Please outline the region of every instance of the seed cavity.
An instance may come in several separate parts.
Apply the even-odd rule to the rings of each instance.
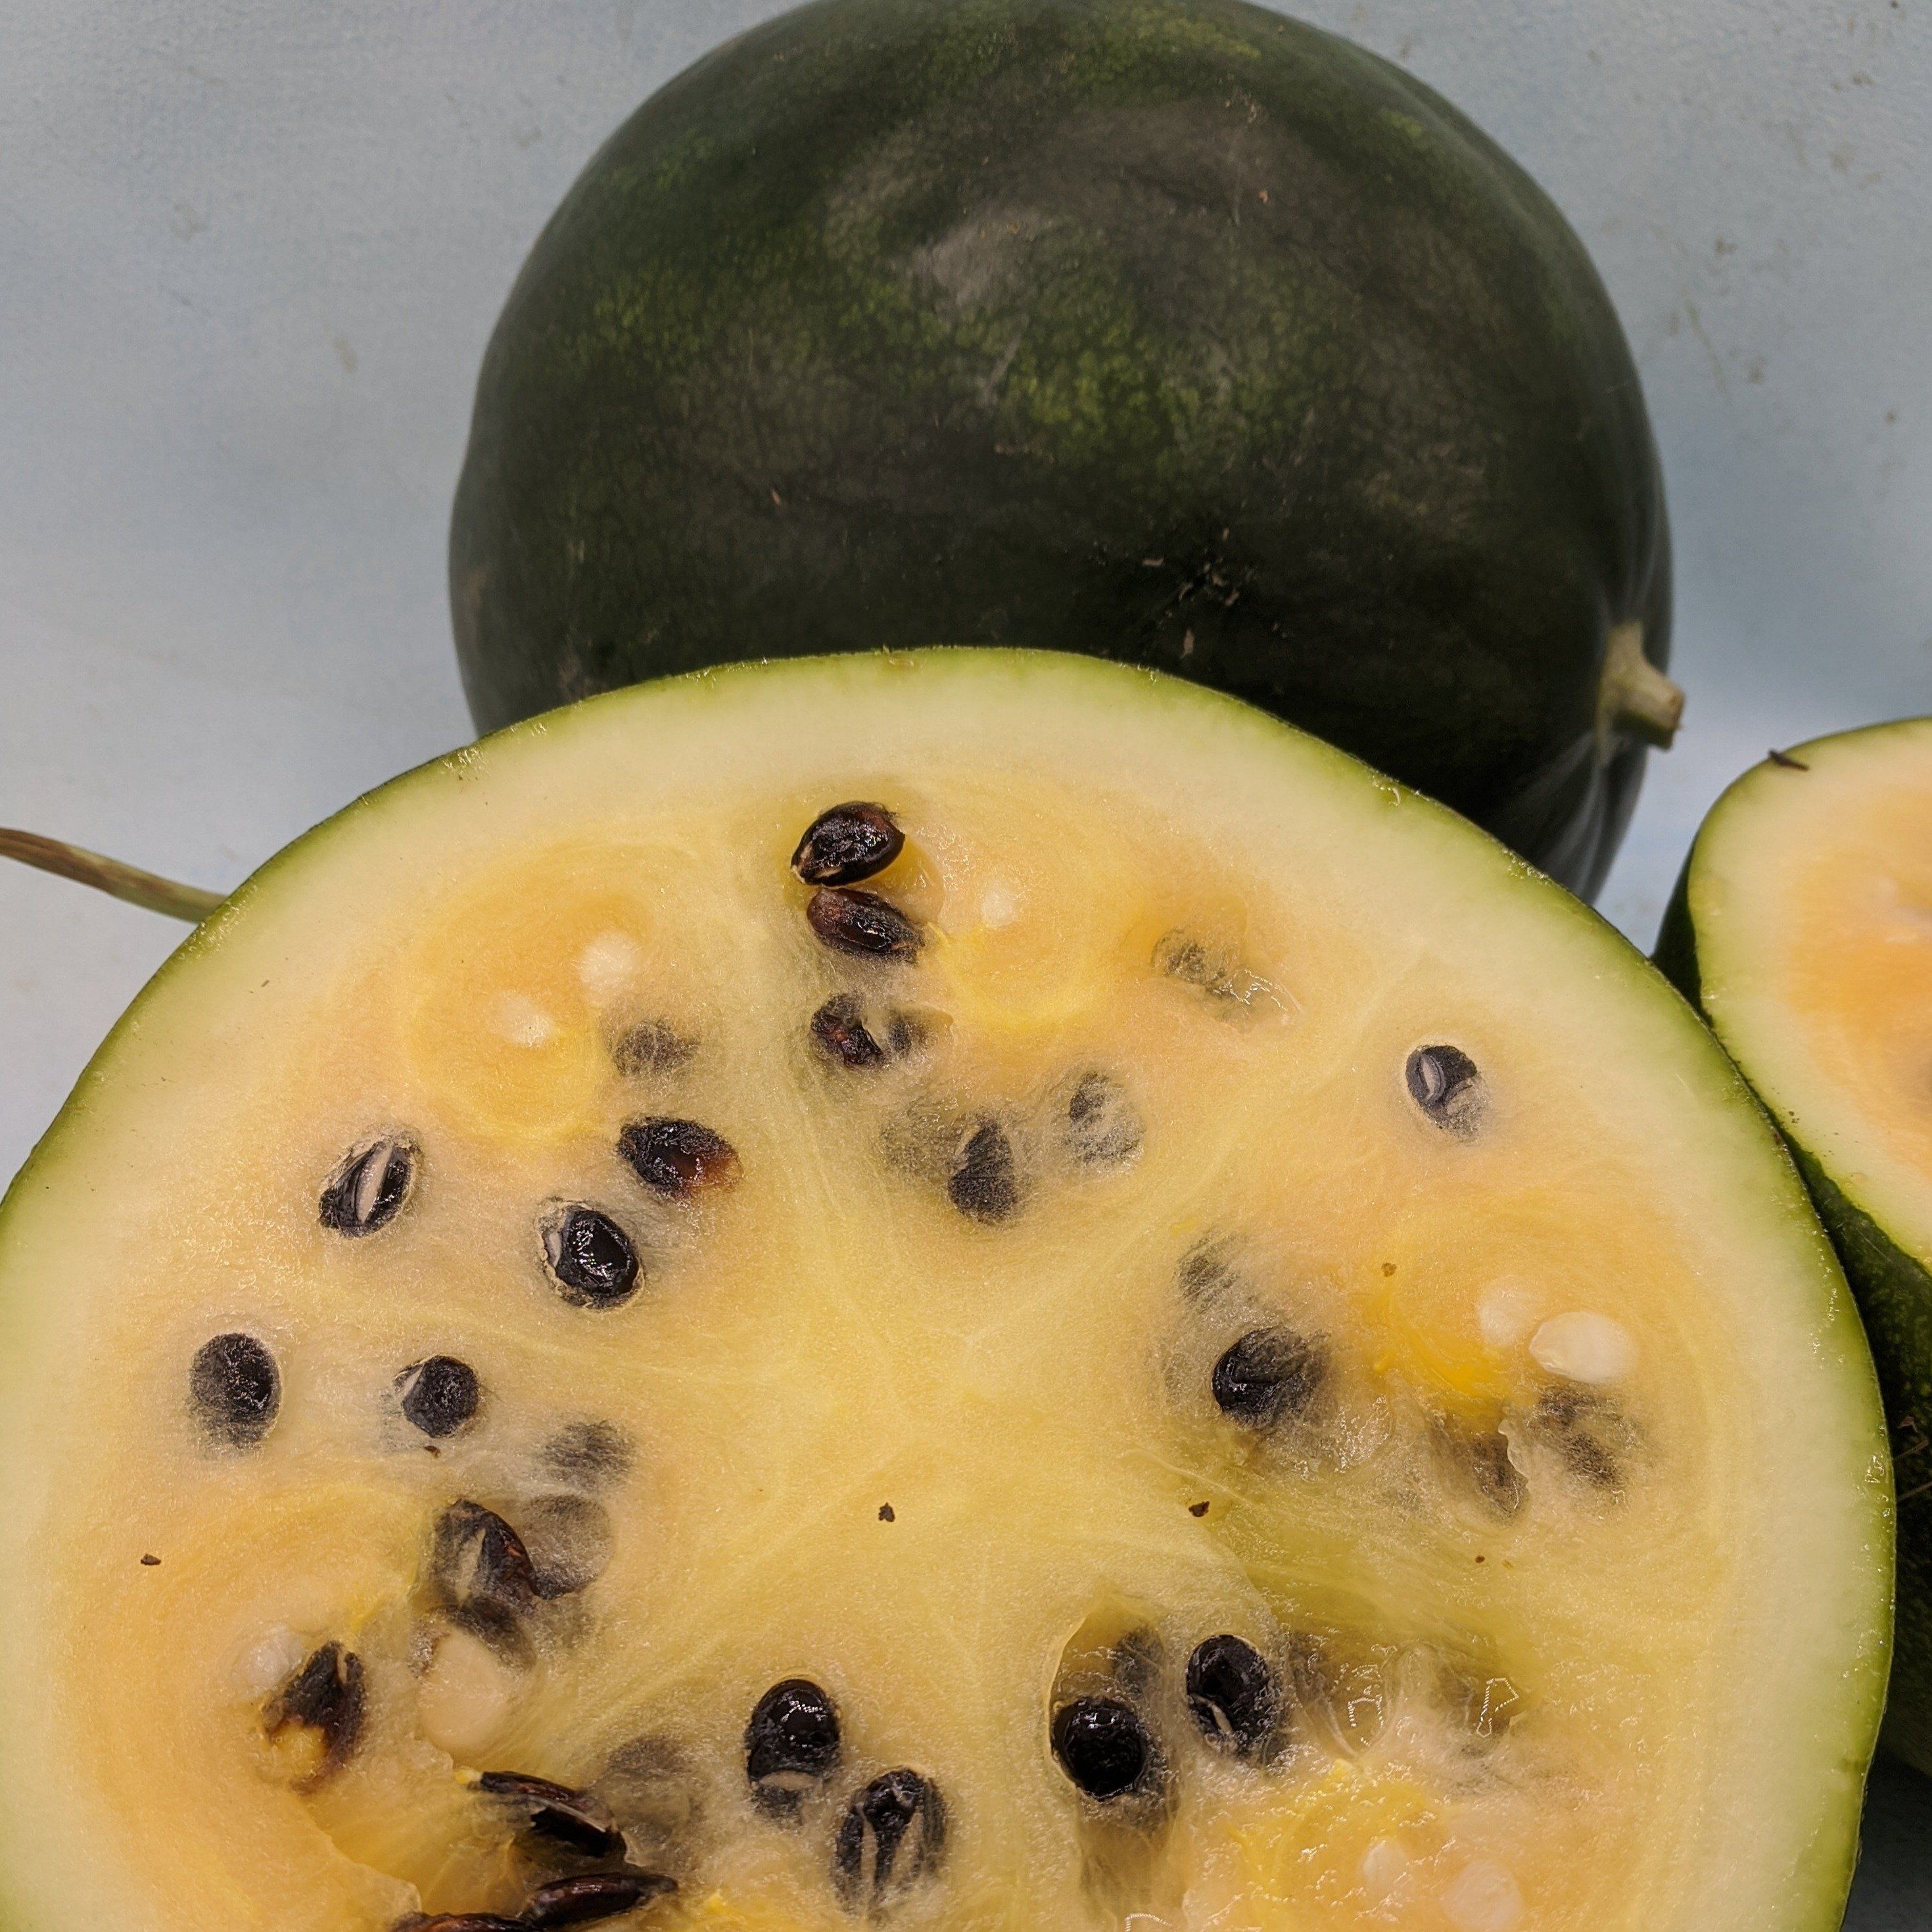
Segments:
[[[322,1190],[319,1204],[319,1218],[323,1228],[352,1238],[370,1234],[390,1223],[400,1211],[412,1192],[418,1164],[418,1151],[410,1141],[392,1135],[366,1143],[352,1150],[334,1172]]]
[[[662,1868],[689,1857],[704,1818],[703,1781],[688,1754],[676,1740],[659,1735],[635,1738],[613,1751],[595,1784],[626,1836],[633,1861]]]
[[[475,1418],[481,1402],[481,1387],[475,1370],[458,1358],[439,1354],[409,1366],[397,1378],[400,1408],[406,1419],[425,1436],[439,1440],[452,1436]]]
[[[857,889],[826,886],[815,891],[808,902],[806,915],[812,929],[821,941],[834,950],[857,956],[909,962],[917,956],[923,941],[920,928],[904,914],[881,896]]]
[[[1388,1710],[1388,1678],[1384,1664],[1362,1648],[1318,1633],[1300,1630],[1292,1634],[1287,1642],[1288,1679],[1298,1706],[1338,1751],[1351,1756],[1369,1748],[1382,1730]]]
[[[1186,1670],[1185,1691],[1189,1711],[1204,1738],[1216,1748],[1246,1759],[1262,1756],[1273,1736],[1282,1698],[1274,1672],[1258,1650],[1238,1636],[1222,1634],[1206,1639],[1192,1652]]]
[[[1235,956],[1208,946],[1178,928],[1164,933],[1153,950],[1152,964],[1162,974],[1198,989],[1210,1000],[1232,1009],[1251,1009],[1264,1004],[1283,1004],[1279,990],[1271,982],[1243,964]]]
[[[629,1436],[618,1426],[604,1420],[586,1418],[567,1424],[550,1438],[541,1452],[542,1464],[556,1478],[588,1490],[600,1491],[619,1482],[628,1474],[634,1462],[635,1450]]]
[[[667,1198],[684,1199],[734,1184],[740,1174],[740,1157],[730,1144],[712,1130],[693,1120],[657,1116],[629,1123],[620,1132],[619,1154],[644,1185]]]
[[[488,1772],[476,1778],[476,1790],[519,1814],[530,1830],[596,1858],[620,1855],[625,1844],[608,1807],[595,1795],[530,1774],[510,1772]]]
[[[829,998],[813,1014],[808,1028],[814,1046],[823,1057],[834,1065],[856,1070],[872,1070],[909,1055],[924,1043],[924,1028],[911,1015],[894,1010],[875,1022],[859,997],[847,992]]]
[[[988,1120],[979,1122],[964,1140],[956,1155],[946,1182],[946,1192],[955,1208],[970,1219],[986,1224],[1004,1221],[1016,1213],[1022,1204],[1022,1190],[1012,1148],[1005,1130],[998,1122]]]
[[[884,869],[901,854],[904,837],[890,810],[874,803],[854,801],[835,806],[822,812],[805,832],[791,858],[792,869],[805,884],[823,886],[839,886],[856,884]]]
[[[1567,1474],[1584,1486],[1612,1496],[1622,1492],[1622,1462],[1637,1445],[1636,1427],[1604,1395],[1586,1387],[1567,1384],[1545,1390],[1530,1419],[1532,1430],[1554,1448]]]
[[[586,1874],[556,1880],[537,1888],[527,1899],[518,1924],[539,1932],[600,1922],[628,1912],[650,1900],[676,1892],[676,1881],[661,1874],[628,1871]]]
[[[1262,1430],[1305,1417],[1327,1378],[1328,1363],[1325,1349],[1288,1328],[1258,1328],[1249,1330],[1230,1346],[1216,1362],[1210,1379],[1214,1400],[1224,1414],[1246,1426]]]
[[[1082,1166],[1109,1168],[1123,1165],[1138,1153],[1144,1135],[1142,1117],[1119,1082],[1106,1073],[1096,1071],[1082,1075],[1069,1096],[1065,1110],[1065,1140],[1070,1151]]]
[[[1144,1721],[1131,1705],[1115,1696],[1087,1696],[1072,1700],[1055,1711],[1051,1727],[1052,1750],[1068,1778],[1087,1797],[1102,1803],[1152,1791],[1160,1782],[1163,1768],[1158,1749]]]
[[[520,1534],[543,1596],[554,1597],[578,1594],[592,1583],[608,1566],[614,1540],[610,1514],[601,1503],[575,1493],[556,1493],[535,1496],[518,1508]]]
[[[1501,1429],[1474,1427],[1448,1417],[1439,1417],[1432,1424],[1432,1437],[1439,1460],[1470,1487],[1496,1515],[1508,1520],[1519,1514],[1527,1497],[1527,1483],[1511,1457],[1510,1442]]]
[[[602,1310],[614,1307],[628,1300],[639,1284],[641,1271],[638,1254],[629,1238],[609,1216],[586,1205],[572,1204],[559,1208],[543,1223],[542,1234],[545,1262],[565,1300],[574,1306]]]
[[[305,1734],[311,1766],[300,1780],[301,1788],[310,1790],[320,1785],[353,1755],[363,1733],[366,1711],[365,1673],[361,1659],[338,1642],[329,1642],[315,1651],[270,1701],[264,1712],[264,1728],[272,1741],[286,1744],[291,1732]]]
[[[245,1333],[232,1332],[216,1336],[204,1344],[193,1359],[189,1376],[189,1402],[198,1420],[208,1433],[230,1448],[246,1448],[260,1443],[274,1424],[281,1402],[281,1379],[275,1358],[264,1343]]]
[[[882,1900],[931,1870],[938,1862],[944,1844],[946,1813],[938,1786],[916,1771],[901,1767],[873,1779],[850,1802],[836,1835],[832,1866],[834,1888],[848,1910]]]
[[[746,1774],[758,1805],[769,1814],[784,1816],[796,1811],[805,1793],[836,1768],[841,1751],[840,1724],[836,1706],[826,1691],[808,1679],[782,1680],[763,1694],[754,1708],[744,1736]]]
[[[1440,1044],[1418,1047],[1408,1055],[1405,1072],[1408,1091],[1422,1113],[1433,1124],[1460,1139],[1472,1138],[1479,1128],[1487,1105],[1487,1088],[1474,1063],[1466,1052],[1454,1046]]]
[[[652,1021],[632,1026],[619,1034],[610,1047],[612,1062],[619,1073],[626,1078],[661,1076],[676,1072],[689,1063],[697,1052],[697,1043],[664,1022]]]

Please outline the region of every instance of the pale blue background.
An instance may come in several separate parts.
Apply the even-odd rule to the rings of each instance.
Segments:
[[[442,571],[445,518],[485,336],[524,250],[596,142],[653,87],[717,40],[777,9],[758,0],[545,0],[543,4],[409,0],[0,0],[0,822],[31,825],[210,885],[228,885],[324,812],[468,734],[448,640]],[[1595,254],[1636,349],[1664,454],[1680,564],[1678,672],[1691,693],[1686,731],[1652,775],[1604,908],[1646,946],[1695,822],[1728,777],[1771,744],[1932,704],[1932,0],[1317,0],[1304,11],[1402,62],[1472,113],[1552,192]],[[4,872],[0,891],[0,1175],[22,1159],[105,1029],[178,935],[167,923],[34,875]],[[1853,1924],[1864,1932],[1932,1926],[1932,1818],[1922,1787],[1885,1780]]]

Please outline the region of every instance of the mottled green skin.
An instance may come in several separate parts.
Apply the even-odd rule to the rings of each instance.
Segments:
[[[452,532],[452,598],[466,692],[488,728],[595,690],[728,659],[943,642],[1043,644],[1175,670],[1285,716],[1464,811],[1580,890],[1600,883],[1636,796],[1643,748],[1596,724],[1607,630],[1634,620],[1658,664],[1667,648],[1670,572],[1659,471],[1635,370],[1611,307],[1578,239],[1530,179],[1427,88],[1345,41],[1234,0],[820,0],[717,50],[655,95],[597,154],[545,230],[518,280],[486,357]]]
[[[1870,1214],[1850,1199],[1814,1154],[1797,1140],[1769,1095],[1760,1095],[1786,1141],[1858,1300],[1879,1372],[1895,1466],[1898,1576],[1892,1668],[1882,1742],[1921,1772],[1932,1776],[1932,1266],[1903,1249]],[[1688,883],[1697,853],[1694,846],[1666,914],[1654,961],[1699,1010],[1704,1012],[1694,922],[1689,910]],[[1740,1070],[1755,1084],[1750,1065]]]

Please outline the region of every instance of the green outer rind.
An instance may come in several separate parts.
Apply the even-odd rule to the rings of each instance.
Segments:
[[[1216,712],[1258,741],[1295,744],[1298,755],[1429,822],[1472,853],[1487,842],[1450,809],[1373,772],[1348,754],[1233,699],[1180,679],[1095,660],[1024,650],[950,646],[918,651],[729,665],[611,692],[520,723],[416,768],[364,794],[284,848],[250,875],[163,963],[97,1049],[77,1084],[0,1202],[0,1259],[28,1202],[82,1142],[120,1058],[180,978],[310,866],[322,863],[344,834],[414,791],[462,778],[490,759],[514,754],[538,737],[554,738],[574,722],[680,687],[725,697],[744,679],[866,674],[866,664],[945,666],[949,674],[1010,680],[1047,675],[1064,694],[1077,683],[1090,686],[1094,703],[1164,701],[1184,720]],[[1890,1646],[1889,1616],[1861,1655],[1846,1664],[1839,1759],[1841,1805],[1822,1816],[1793,1858],[1788,1912],[1775,1922],[1790,1932],[1829,1932],[1840,1924],[1856,1862],[1863,1783],[1882,1704]],[[1594,910],[1518,860],[1496,853],[1492,883],[1538,896],[1551,919],[1575,922],[1600,950],[1604,970],[1647,976],[1658,970]],[[1762,1111],[1736,1067],[1687,1012],[1680,1039],[1703,1076],[1712,1102],[1740,1102],[1762,1118]],[[1832,1321],[1820,1336],[1838,1344],[1855,1379],[1858,1360],[1870,1364],[1849,1297],[1833,1296]],[[1799,1225],[1817,1227],[1783,1143],[1773,1134],[1766,1139],[1789,1185],[1768,1190]],[[45,1922],[10,1899],[10,1862],[0,1844],[0,1928],[4,1932],[50,1932]],[[32,1310],[21,1297],[0,1298],[0,1356],[20,1351]],[[1876,1482],[1866,1490],[1872,1534],[1890,1540],[1890,1488]],[[1826,1290],[1838,1276],[1820,1238]],[[1870,1396],[1875,1448],[1881,1438],[1875,1382]]]
[[[1809,1149],[1772,1093],[1754,1088],[1788,1148],[1834,1245],[1858,1301],[1876,1360],[1895,1460],[1899,1587],[1896,1595],[1893,1664],[1882,1735],[1886,1747],[1920,1771],[1932,1776],[1932,1267],[1906,1252]],[[1693,883],[1709,832],[1726,810],[1748,808],[1739,788],[1764,768],[1761,764],[1736,780],[1708,813],[1682,868],[1665,915],[1654,955],[1655,962],[1712,1026],[1748,1081],[1753,1072],[1747,1058],[1706,1007],[1692,900]],[[1883,724],[1796,746],[1785,755],[1800,758],[1811,747],[1889,730]]]
[[[519,276],[485,356],[450,536],[452,615],[472,714],[484,729],[613,686],[741,658],[957,642],[1080,650],[1180,674],[1286,717],[1463,812],[1585,896],[1600,885],[1635,801],[1645,746],[1599,711],[1610,631],[1633,624],[1654,664],[1668,661],[1671,572],[1660,472],[1634,365],[1608,297],[1580,240],[1532,179],[1460,113],[1408,74],[1337,37],[1237,0],[821,0],[740,34],[670,82],[606,142],[547,226]]]

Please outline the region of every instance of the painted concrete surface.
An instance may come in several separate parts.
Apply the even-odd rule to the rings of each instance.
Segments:
[[[468,735],[448,640],[442,546],[475,370],[493,317],[538,225],[602,136],[650,90],[717,40],[777,9],[755,0],[587,0],[552,5],[362,0],[299,8],[206,0],[11,0],[0,28],[0,823],[27,824],[212,886],[232,883],[296,832],[365,788]],[[1932,0],[1320,1],[1305,11],[1407,65],[1473,114],[1546,185],[1594,253],[1636,351],[1665,458],[1679,562],[1678,673],[1691,694],[1684,736],[1653,775],[1604,908],[1646,946],[1691,830],[1725,779],[1772,744],[1932,704]],[[107,1026],[177,936],[164,922],[34,875],[0,871],[0,1173],[22,1159]],[[1922,1787],[1897,1775],[1881,1782],[1854,1926],[1876,1932],[1932,1920],[1932,1814]]]

